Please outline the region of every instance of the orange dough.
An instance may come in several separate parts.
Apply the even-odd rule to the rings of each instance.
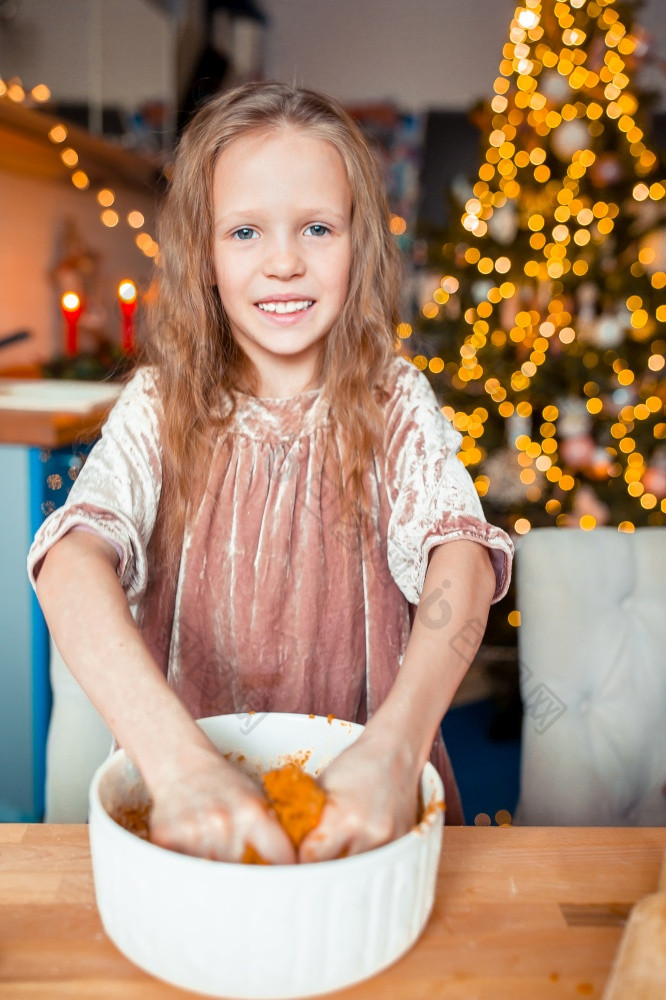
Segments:
[[[264,773],[261,777],[267,800],[295,848],[299,847],[304,838],[318,825],[326,800],[325,793],[314,778],[305,772],[297,762],[291,762],[281,767]],[[137,806],[127,806],[112,813],[112,818],[125,829],[143,839],[150,840],[149,817],[151,802]],[[247,843],[240,863],[246,864],[268,864],[251,843]]]
[[[268,800],[295,848],[299,847],[304,838],[318,825],[326,800],[325,794],[314,778],[305,772],[295,763],[290,763],[282,767],[262,774],[262,780]]]
[[[149,840],[149,814],[151,806],[150,801],[137,806],[125,806],[111,813],[111,818],[122,827],[142,839]]]
[[[246,843],[243,855],[241,859],[241,864],[260,865],[268,864],[251,843]]]

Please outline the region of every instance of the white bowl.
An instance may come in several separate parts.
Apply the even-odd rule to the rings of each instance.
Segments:
[[[172,984],[209,995],[260,1000],[305,997],[338,989],[372,976],[399,958],[414,944],[426,925],[433,903],[443,824],[443,786],[434,766],[426,764],[421,783],[425,817],[408,835],[370,852],[333,861],[289,866],[252,866],[199,859],[166,850],[129,833],[110,818],[109,812],[123,803],[139,803],[146,794],[139,775],[126,754],[119,749],[97,770],[90,789],[90,838],[97,903],[106,932],[119,949],[139,967]],[[363,727],[334,719],[284,714],[268,714],[255,717],[230,715],[201,720],[202,727],[222,753],[241,754],[257,773],[282,764],[291,753],[311,752],[304,769],[315,774],[359,736]]]

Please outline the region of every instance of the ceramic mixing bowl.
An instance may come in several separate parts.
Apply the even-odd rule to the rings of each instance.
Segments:
[[[443,788],[438,774],[428,762],[420,783],[425,817],[411,832],[390,844],[356,856],[312,864],[280,866],[252,866],[199,859],[167,850],[133,835],[111,819],[109,813],[128,805],[140,805],[147,797],[139,775],[124,751],[118,750],[97,770],[90,789],[90,837],[97,904],[107,935],[130,960],[153,975],[181,987],[213,996],[267,1000],[304,997],[341,988],[376,974],[404,954],[420,936],[432,909],[443,825]],[[255,774],[282,765],[294,754],[308,757],[304,768],[315,775],[360,735],[363,727],[335,719],[285,714],[217,716],[200,723],[215,745]]]

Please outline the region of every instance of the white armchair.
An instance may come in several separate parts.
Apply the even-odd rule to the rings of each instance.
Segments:
[[[532,825],[666,825],[666,528],[653,527],[625,534],[608,527],[591,531],[551,528],[533,530],[518,542],[516,561],[517,606],[520,613],[519,654],[524,712],[520,797],[514,822]]]
[[[53,823],[81,823],[87,821],[88,807],[88,790],[94,772],[110,753],[113,743],[111,733],[64,663],[51,639],[50,650],[50,677],[53,696],[53,705],[47,739],[46,758],[45,821]]]

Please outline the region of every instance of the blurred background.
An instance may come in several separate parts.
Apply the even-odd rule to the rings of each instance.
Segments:
[[[3,291],[0,303],[0,338],[24,329],[30,339],[7,345],[0,355],[0,368],[45,362],[59,352],[62,326],[52,273],[78,240],[95,261],[87,264],[96,285],[80,323],[81,350],[94,349],[99,340],[117,335],[115,285],[126,272],[145,283],[155,245],[136,246],[138,215],[129,226],[126,219],[133,206],[144,215],[149,236],[161,173],[188,113],[211,93],[246,79],[280,79],[326,90],[351,107],[382,148],[393,209],[407,221],[406,237],[449,222],[451,185],[471,177],[478,168],[483,125],[471,112],[482,101],[490,102],[516,6],[507,0],[63,0],[0,0],[0,146],[2,239],[0,257]],[[643,94],[655,93],[648,110],[661,143],[666,106],[666,6],[657,0],[633,7],[647,48],[640,61],[640,84]],[[32,113],[37,110],[82,128],[111,147],[105,160],[99,147],[76,151],[83,165],[78,172],[60,159],[70,142],[50,143]],[[116,204],[100,205],[99,190],[108,181]]]
[[[519,7],[511,0],[57,0],[0,0],[0,377],[100,381],[122,375],[141,336],[141,313],[158,249],[154,222],[177,138],[191,113],[212,94],[247,80],[276,79],[326,91],[342,100],[368,135],[381,162],[390,203],[392,231],[403,255],[405,277],[397,338],[403,351],[430,379],[446,413],[463,435],[461,452],[490,518],[518,537],[539,525],[634,528],[666,523],[665,319],[666,243],[664,156],[666,129],[666,4],[661,0],[527,0]],[[516,797],[521,717],[516,640],[520,621],[513,593],[493,609],[485,643],[445,726],[469,816],[513,809]],[[42,447],[26,479],[33,526],[64,499],[84,455],[68,440],[60,450]],[[0,669],[0,694],[19,707],[34,694],[18,695]],[[48,710],[48,694],[34,721],[38,762]],[[0,408],[0,441],[36,444],[18,437]],[[469,751],[473,731],[493,749]],[[19,814],[39,812],[39,779],[34,799]],[[7,629],[17,619],[6,603]]]

